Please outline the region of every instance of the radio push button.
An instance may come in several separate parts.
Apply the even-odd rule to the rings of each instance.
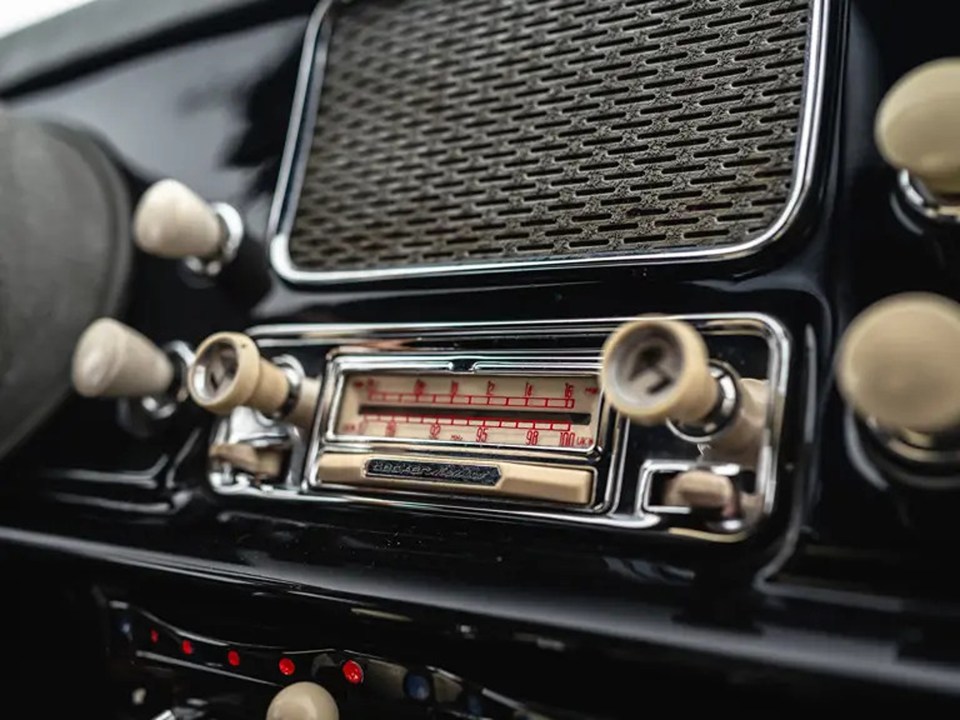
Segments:
[[[677,475],[668,480],[663,491],[663,505],[689,508],[693,510],[717,512],[725,516],[735,515],[739,508],[739,494],[731,478],[704,470],[692,470]]]
[[[239,471],[247,474],[257,483],[262,483],[277,480],[281,475],[284,466],[286,453],[281,449],[273,447],[257,447],[248,443],[216,443],[211,445],[208,455],[209,459],[224,468],[229,467],[231,471]]]
[[[755,466],[765,429],[767,382],[752,379],[742,380],[733,368],[710,358],[703,338],[693,326],[685,322],[651,316],[639,318],[622,326],[610,336],[603,348],[602,384],[604,394],[613,407],[635,423],[646,426],[665,424],[676,436],[701,446],[704,456],[713,461],[735,462],[746,467]]]

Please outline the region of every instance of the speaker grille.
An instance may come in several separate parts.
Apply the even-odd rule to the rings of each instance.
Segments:
[[[802,106],[812,0],[361,0],[337,6],[315,127],[298,208],[289,243],[290,260],[298,270],[325,272],[484,262],[534,261],[671,252],[739,244],[767,230],[784,210],[791,189]]]

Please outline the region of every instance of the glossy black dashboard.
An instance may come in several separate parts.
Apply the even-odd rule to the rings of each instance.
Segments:
[[[204,697],[254,694],[263,707],[282,678],[272,671],[277,658],[330,650],[338,667],[348,657],[400,666],[425,675],[450,674],[504,702],[506,716],[625,717],[636,713],[636,677],[649,688],[687,686],[748,708],[787,702],[818,708],[841,696],[864,702],[947,700],[960,686],[957,597],[949,566],[956,498],[948,493],[880,490],[851,461],[842,404],[833,386],[832,365],[837,336],[858,310],[878,297],[907,289],[950,293],[957,276],[953,250],[929,232],[902,224],[890,202],[895,178],[872,145],[872,122],[880,97],[900,74],[926,60],[956,52],[947,9],[930,0],[911,5],[839,0],[830,4],[832,24],[815,196],[791,234],[756,256],[714,263],[388,281],[326,289],[293,286],[274,276],[264,297],[191,277],[180,265],[137,254],[124,319],[154,340],[198,342],[211,332],[271,325],[478,323],[593,320],[642,314],[755,313],[777,318],[793,342],[778,504],[764,530],[741,544],[706,546],[419,511],[396,512],[362,505],[263,504],[255,498],[215,494],[208,485],[203,448],[211,422],[198,411],[182,416],[160,436],[138,439],[115,425],[113,404],[71,397],[39,434],[0,467],[0,562],[11,589],[0,605],[23,645],[49,645],[81,624],[88,667],[68,684],[92,706],[141,718],[126,696],[144,683],[162,698],[173,675]],[[138,42],[82,51],[84,59],[53,69],[39,61],[6,81],[1,91],[9,112],[78,127],[96,137],[121,169],[134,200],[157,178],[180,178],[205,197],[234,204],[264,252],[311,3],[242,3],[182,24],[161,26]],[[233,644],[246,654],[268,653],[265,687],[236,686],[220,656],[184,658],[182,639]],[[148,681],[130,671],[122,652],[151,650],[150,622],[170,628],[172,664],[152,663]],[[149,614],[135,635],[114,617],[118,607]],[[381,702],[359,697],[356,712],[384,712]],[[693,708],[696,698],[670,693],[678,709]],[[56,21],[84,27],[81,12]],[[32,688],[40,681],[27,671],[22,681]]]

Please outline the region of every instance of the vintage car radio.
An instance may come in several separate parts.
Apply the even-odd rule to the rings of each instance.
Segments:
[[[219,414],[210,443],[209,476],[213,490],[222,494],[433,512],[686,536],[727,541],[746,538],[774,510],[786,390],[790,369],[790,341],[786,330],[772,318],[752,313],[630,319],[413,326],[311,325],[257,327],[245,334],[215,334],[199,347],[187,381],[195,402]]]

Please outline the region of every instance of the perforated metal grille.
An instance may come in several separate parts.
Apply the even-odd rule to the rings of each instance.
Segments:
[[[795,147],[800,123],[811,0],[358,0],[335,8],[333,32],[315,132],[290,245],[291,261],[300,269],[323,271],[454,263],[553,259],[655,252],[739,243],[767,229],[783,210],[791,187]]]

